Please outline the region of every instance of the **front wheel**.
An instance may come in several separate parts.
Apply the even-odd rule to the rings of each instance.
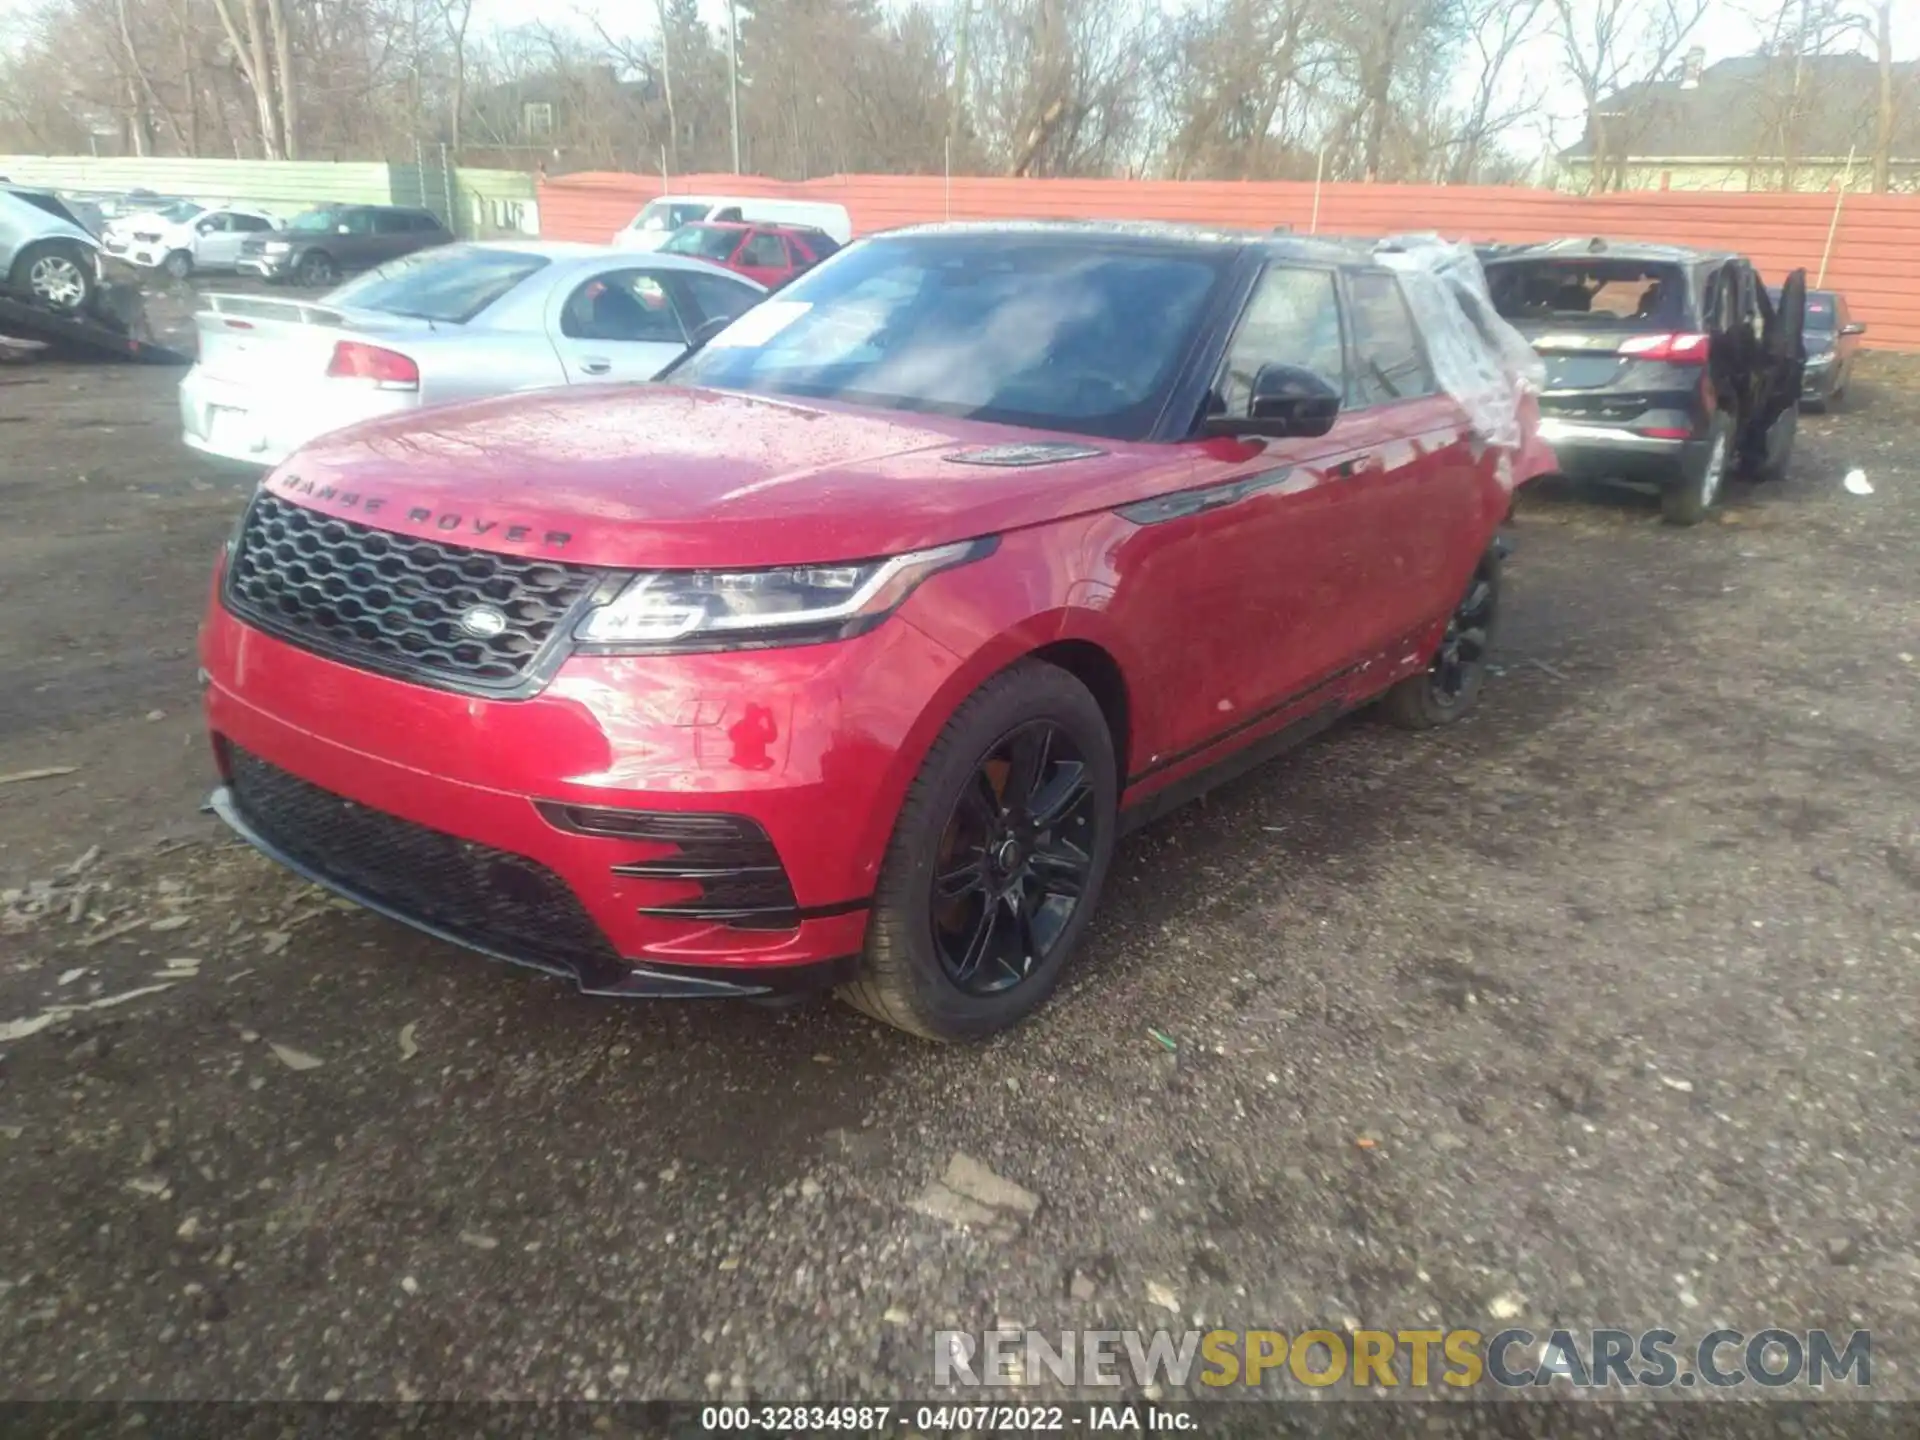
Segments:
[[[170,253],[163,262],[162,269],[171,278],[178,281],[184,281],[190,277],[194,269],[193,257],[187,250],[177,250]]]
[[[45,307],[63,314],[76,315],[86,312],[95,293],[95,267],[92,255],[80,245],[60,240],[27,249],[14,267],[14,287]]]
[[[1501,595],[1501,550],[1497,541],[1484,552],[1426,671],[1403,679],[1388,691],[1381,704],[1388,719],[1405,729],[1424,730],[1455,722],[1471,710],[1484,684]]]
[[[330,256],[320,252],[311,252],[301,258],[297,268],[297,280],[303,286],[316,288],[330,284],[335,278],[336,270]]]
[[[933,745],[902,806],[876,888],[861,977],[840,992],[845,1001],[875,1018],[934,1041],[980,1040],[1023,1020],[1051,995],[1098,902],[1116,836],[1118,778],[1112,738],[1097,701],[1076,678],[1055,666],[1027,660],[992,678],[962,704]]]

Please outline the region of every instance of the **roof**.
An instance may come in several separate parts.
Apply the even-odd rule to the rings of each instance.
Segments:
[[[1018,220],[1014,221],[951,221],[908,226],[880,233],[886,237],[938,236],[987,240],[1020,237],[1066,241],[1114,241],[1145,246],[1189,246],[1196,249],[1217,250],[1256,248],[1268,253],[1328,263],[1371,261],[1379,241],[1311,236],[1251,229],[1243,230],[1163,221]]]
[[[1692,86],[1678,76],[1630,85],[1601,101],[1600,110],[1620,115],[1610,147],[1635,158],[1778,161],[1788,144],[1796,158],[1843,160],[1852,149],[1864,167],[1875,143],[1878,84],[1877,63],[1863,55],[1809,55],[1798,60],[1800,93],[1793,92],[1796,61],[1789,55],[1751,55],[1724,60],[1703,69]],[[1910,104],[1898,107],[1893,149],[1894,160],[1920,160],[1920,111]],[[1920,90],[1920,60],[1893,65],[1895,92]],[[1560,152],[1562,161],[1579,162],[1593,158],[1592,127],[1580,141]]]

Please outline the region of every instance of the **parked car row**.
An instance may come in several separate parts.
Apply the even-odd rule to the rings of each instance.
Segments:
[[[1736,469],[1777,477],[1791,457],[1813,313],[1800,272],[1771,292],[1743,256],[1582,240],[1473,252],[1432,241],[1369,242],[1078,223],[923,226],[794,254],[790,222],[701,214],[647,249],[512,242],[461,245],[354,206],[243,241],[236,264],[301,281],[313,257],[366,272],[318,298],[209,294],[180,404],[189,445],[271,467],[220,556],[200,654],[220,785],[211,805],[243,838],[312,880],[446,940],[570,978],[589,994],[773,998],[825,986],[885,1022],[937,1040],[979,1040],[1033,1013],[1058,983],[1092,920],[1120,834],[1367,704],[1416,731],[1458,721],[1480,698],[1501,603],[1501,526],[1520,487],[1554,472],[1650,480],[1673,521],[1700,520]],[[741,272],[746,243],[775,234],[792,269],[777,291]]]

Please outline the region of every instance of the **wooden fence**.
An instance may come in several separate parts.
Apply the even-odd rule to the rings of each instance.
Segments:
[[[1871,347],[1920,351],[1920,196],[1846,195],[1834,226],[1837,193],[1788,194],[1646,191],[1587,198],[1531,189],[1342,184],[1319,187],[1303,183],[989,179],[912,176],[837,176],[797,184],[728,174],[678,178],[674,193],[778,196],[833,201],[847,206],[857,234],[942,219],[1135,218],[1366,236],[1432,230],[1454,239],[1523,241],[1594,235],[1736,250],[1749,256],[1770,280],[1803,266],[1812,285],[1833,232],[1825,286],[1845,292],[1856,317],[1866,322]],[[604,241],[664,188],[659,177],[589,172],[539,182],[541,233],[552,238]]]

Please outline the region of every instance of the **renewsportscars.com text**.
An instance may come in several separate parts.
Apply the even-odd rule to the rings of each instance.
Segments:
[[[1348,1386],[1357,1389],[1493,1388],[1534,1390],[1562,1385],[1580,1389],[1624,1389],[1871,1386],[1872,1332],[1856,1330],[1840,1338],[1823,1330],[1715,1330],[1690,1341],[1665,1328],[1636,1332],[1620,1329],[1534,1331],[1514,1328],[1493,1332],[1431,1329],[1331,1331],[1039,1331],[935,1332],[934,1379],[939,1386],[1012,1387],[1048,1380],[1073,1387],[1143,1387],[1155,1385],[1174,1390]]]

